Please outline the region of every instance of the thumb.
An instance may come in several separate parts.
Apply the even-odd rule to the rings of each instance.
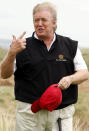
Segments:
[[[14,34],[13,36],[13,40],[16,40],[16,36]]]

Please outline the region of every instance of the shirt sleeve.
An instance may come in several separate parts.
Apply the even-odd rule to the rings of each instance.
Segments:
[[[88,69],[86,64],[81,53],[80,49],[78,47],[77,50],[75,57],[74,56],[74,60],[73,63],[74,61],[74,65],[75,71],[77,71],[83,69]]]

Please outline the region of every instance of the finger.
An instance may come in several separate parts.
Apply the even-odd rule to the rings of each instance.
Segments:
[[[64,90],[64,87],[65,86],[61,85],[58,87],[62,90]]]
[[[26,43],[23,43],[23,46],[26,46]]]
[[[26,42],[23,42],[19,45],[26,46]]]
[[[22,46],[23,50],[27,47],[25,45]]]
[[[61,83],[58,83],[58,86],[61,90],[62,88],[63,87]]]
[[[19,39],[22,39],[26,33],[27,32],[23,32],[22,35],[20,35]]]
[[[25,40],[24,38],[23,43],[26,43],[26,39]]]
[[[59,89],[60,87],[63,91],[65,88],[65,84],[66,83],[62,82],[62,80],[58,83],[59,85]]]
[[[16,36],[14,34],[13,36],[13,40],[16,40]]]

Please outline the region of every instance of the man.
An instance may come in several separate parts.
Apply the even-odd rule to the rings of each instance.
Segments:
[[[62,131],[72,131],[73,124],[72,123],[73,116],[74,112],[74,108],[73,104],[77,102],[78,90],[77,84],[78,84],[88,79],[89,74],[85,63],[78,48],[78,42],[71,39],[67,37],[61,36],[55,33],[57,20],[57,16],[56,11],[54,7],[51,3],[41,3],[43,4],[38,4],[33,10],[33,20],[35,31],[32,36],[26,39],[27,40],[23,39],[25,32],[19,37],[16,40],[16,36],[13,36],[13,38],[11,46],[7,55],[3,61],[1,65],[1,74],[2,78],[8,78],[14,73],[15,77],[15,97],[19,102],[17,109],[16,116],[16,131],[57,131],[59,130],[57,121],[59,117],[60,119],[61,117]],[[33,113],[31,110],[31,104],[36,100],[40,98],[40,97],[48,87],[49,86],[56,83],[59,83],[59,87],[60,89],[61,87],[63,99],[62,97],[62,103],[58,108],[51,112],[47,110],[41,110],[37,113]],[[16,67],[15,74],[14,71],[14,62],[16,58]]]

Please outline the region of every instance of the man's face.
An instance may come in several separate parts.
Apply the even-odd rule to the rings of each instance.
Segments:
[[[52,16],[50,12],[45,10],[41,10],[41,11],[36,12],[33,17],[35,31],[38,37],[39,38],[50,37],[51,33],[52,35],[54,31],[53,30],[54,26],[55,28],[56,22],[53,22],[52,20]]]

